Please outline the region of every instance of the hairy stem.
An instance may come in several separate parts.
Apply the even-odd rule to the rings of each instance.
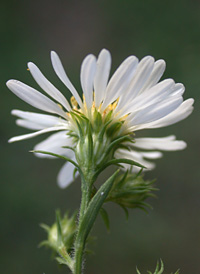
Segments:
[[[109,193],[110,189],[111,189],[115,179],[119,172],[119,170],[117,170],[111,177],[107,179],[107,180],[98,190],[94,196],[90,200],[90,194],[88,197],[88,192],[83,191],[82,194],[83,197],[81,205],[80,219],[78,229],[77,236],[75,242],[75,247],[74,268],[74,274],[81,274],[82,272],[82,264],[85,245],[88,236],[93,226],[97,216],[105,200]],[[91,193],[91,186],[93,185],[90,185],[89,194]],[[88,198],[89,196],[89,200],[87,200]]]
[[[82,266],[84,253],[85,243],[86,240],[83,233],[82,234],[81,226],[84,215],[87,209],[87,207],[91,197],[91,182],[86,182],[85,178],[82,176],[81,180],[82,182],[82,188],[81,186],[82,194],[81,203],[80,207],[79,216],[79,221],[77,234],[75,242],[75,247],[74,266],[74,274],[81,274],[82,272]]]

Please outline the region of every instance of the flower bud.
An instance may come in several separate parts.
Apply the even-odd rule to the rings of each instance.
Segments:
[[[60,213],[56,211],[56,223],[55,223],[50,227],[46,225],[42,224],[41,226],[45,229],[48,234],[48,240],[45,241],[41,243],[41,245],[45,245],[57,251],[58,251],[64,246],[68,252],[71,248],[72,248],[74,235],[76,231],[76,214],[69,218],[68,214],[65,214],[63,218],[61,220]]]
[[[142,176],[137,174],[131,173],[129,170],[125,173],[120,175],[116,180],[106,200],[106,201],[110,201],[114,202],[118,204],[125,209],[128,208],[139,208],[144,209],[147,207],[151,207],[146,203],[144,202],[148,197],[153,196],[152,191],[157,189],[152,187],[152,183],[155,181],[144,181]]]

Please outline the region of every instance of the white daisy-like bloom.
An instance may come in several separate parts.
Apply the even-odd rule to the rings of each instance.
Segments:
[[[33,150],[41,150],[65,156],[76,161],[74,152],[62,146],[73,146],[73,139],[67,132],[72,131],[77,132],[76,124],[73,121],[70,115],[71,111],[76,110],[83,114],[90,120],[93,118],[92,114],[95,108],[104,117],[112,109],[112,121],[124,121],[120,133],[134,132],[135,135],[138,130],[164,127],[178,122],[186,118],[192,112],[194,99],[190,99],[183,101],[183,94],[185,90],[183,84],[176,83],[171,79],[159,81],[163,74],[165,69],[165,61],[161,60],[155,61],[153,57],[147,56],[139,61],[137,57],[131,56],[125,59],[114,73],[109,80],[111,64],[111,56],[108,50],[103,49],[97,58],[91,54],[87,55],[83,61],[81,67],[80,77],[83,94],[83,99],[81,98],[76,89],[70,81],[57,54],[53,50],[51,53],[51,59],[54,71],[73,96],[69,103],[64,96],[42,73],[36,65],[32,63],[28,63],[28,69],[39,86],[47,93],[48,97],[35,89],[17,80],[9,80],[7,83],[8,88],[16,95],[23,100],[34,107],[51,114],[43,114],[18,110],[12,110],[12,114],[18,117],[16,124],[34,132],[11,138],[8,142],[13,142],[28,139],[46,133],[53,133],[52,135],[35,146]],[[170,151],[181,150],[186,147],[186,143],[183,141],[176,140],[175,135],[161,138],[134,138],[134,142],[131,146],[129,151],[122,148],[117,149],[115,153],[115,158],[121,158],[130,159],[140,163],[148,169],[152,169],[155,164],[148,160],[160,158],[163,154],[159,151]],[[73,181],[73,176],[74,166],[68,161],[61,169],[58,175],[58,182],[59,186],[64,188]],[[53,158],[53,156],[44,154],[35,154],[39,157]]]

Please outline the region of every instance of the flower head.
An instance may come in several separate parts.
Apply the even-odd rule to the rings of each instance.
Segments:
[[[56,221],[52,226],[48,226],[45,224],[41,224],[41,227],[46,231],[48,235],[48,239],[45,241],[41,243],[41,245],[45,245],[57,251],[58,250],[64,246],[69,250],[72,249],[73,242],[73,238],[76,232],[76,222],[77,214],[73,214],[70,218],[68,213],[65,214],[63,218],[61,218],[60,213],[58,210],[56,213]],[[62,231],[62,235],[59,235],[60,231]],[[61,239],[58,238],[60,237]]]
[[[34,63],[28,63],[29,70],[38,85],[47,93],[48,97],[35,89],[21,82],[14,80],[8,80],[7,85],[10,90],[23,100],[34,107],[51,114],[43,114],[18,110],[13,110],[12,114],[18,117],[16,124],[34,131],[35,132],[13,137],[8,141],[12,142],[31,138],[41,134],[58,131],[34,147],[35,150],[42,150],[66,156],[78,162],[84,162],[86,155],[85,146],[88,152],[92,148],[88,147],[91,141],[87,139],[88,131],[92,137],[92,146],[93,160],[97,166],[101,163],[99,159],[104,162],[112,157],[130,159],[140,163],[150,170],[155,165],[147,160],[162,157],[161,151],[170,150],[180,150],[186,147],[185,142],[176,140],[174,136],[159,138],[135,138],[136,132],[141,129],[158,128],[170,125],[185,119],[193,110],[193,99],[183,100],[184,87],[181,83],[177,84],[171,79],[159,81],[165,71],[165,63],[162,59],[155,62],[154,57],[146,56],[140,61],[134,56],[130,56],[124,60],[109,80],[111,57],[109,51],[103,49],[97,58],[91,54],[82,61],[80,77],[83,94],[82,99],[69,79],[58,56],[55,52],[51,52],[51,59],[54,70],[58,77],[70,91],[72,95],[69,103],[64,96],[42,73]],[[68,185],[73,180],[73,165],[68,162],[61,169],[58,175],[58,182],[61,187]],[[112,147],[114,141],[116,147],[108,153],[108,147]],[[49,155],[36,154],[40,157],[54,157]],[[104,136],[102,140],[99,136],[104,129]],[[65,147],[74,147],[73,152]],[[130,136],[130,138],[121,138],[124,136]],[[123,167],[128,167],[125,163]]]

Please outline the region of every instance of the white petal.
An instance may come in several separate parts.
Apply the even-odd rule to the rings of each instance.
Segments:
[[[114,112],[117,113],[122,110],[123,110],[121,114],[120,112],[120,117],[125,115],[124,112],[129,113],[129,108],[132,108],[134,105],[133,100],[138,94],[148,78],[153,68],[154,62],[154,58],[150,56],[147,56],[141,60],[137,67],[137,69],[133,76],[130,84],[124,93],[124,89],[122,94],[120,95],[122,95]]]
[[[66,127],[62,126],[58,126],[56,127],[57,126],[49,128],[43,129],[41,130],[36,132],[23,135],[13,137],[7,141],[9,142],[9,143],[18,141],[28,139],[35,137],[44,133],[55,131],[64,130],[66,130]]]
[[[97,61],[97,68],[94,80],[95,102],[95,106],[98,108],[105,96],[105,93],[108,80],[111,66],[111,56],[109,51],[105,49],[103,49],[100,53],[98,58]]]
[[[156,104],[161,101],[166,100],[164,99],[169,98],[169,94],[175,89],[175,85],[173,80],[172,79],[168,79],[159,83],[150,89],[146,90],[131,101],[132,100],[126,100],[126,104],[119,114],[119,117],[122,117],[127,114],[133,112],[149,107],[151,105]]]
[[[160,119],[155,121],[148,124],[144,124],[136,126],[134,129],[136,132],[136,130],[140,130],[146,128],[158,128],[168,126],[178,122],[186,118],[192,113],[193,109],[193,107],[194,99],[190,98],[185,101],[175,110],[166,116]]]
[[[17,110],[13,110],[12,109],[11,114],[23,119],[24,119],[33,123],[39,127],[44,128],[56,126],[61,125],[65,125],[67,129],[68,125],[68,122],[65,120],[59,117],[57,117],[50,115],[43,114],[30,112],[26,111]]]
[[[143,157],[149,159],[157,159],[162,157],[164,155],[162,153],[157,151],[152,151],[154,152],[140,152]]]
[[[82,63],[81,68],[81,75],[80,73],[81,79],[81,83],[84,95],[85,95],[85,99],[87,107],[89,110],[92,106],[93,100],[93,90],[94,78],[96,70],[96,58],[94,55],[90,54],[91,55],[86,56]]]
[[[143,155],[142,153],[134,151],[128,151],[121,149],[120,149],[116,151],[115,156],[117,158],[123,158],[132,160],[137,162],[144,166],[148,169],[153,169],[155,166],[155,164],[148,161],[144,160]]]
[[[57,114],[67,119],[67,116],[65,112],[55,103],[47,97],[36,90],[25,84],[19,81],[15,80],[9,80],[6,84],[11,91],[21,99],[33,106],[44,111]]]
[[[73,181],[74,165],[69,162],[68,162],[63,165],[63,166],[60,170],[57,178],[58,184],[60,188],[65,188],[70,185]],[[76,172],[75,177],[77,177],[79,175],[78,172]],[[75,160],[74,158],[73,160]]]
[[[164,60],[159,60],[155,62],[152,72],[150,76],[146,82],[143,87],[140,91],[141,94],[144,90],[149,89],[155,85],[160,79],[164,72],[166,67],[166,64]]]
[[[134,56],[129,56],[129,57],[125,59],[115,72],[110,80],[106,89],[105,97],[104,101],[102,105],[102,111],[111,103],[115,101],[126,89],[130,83],[131,80],[136,70],[138,63],[138,59]]]
[[[186,148],[186,144],[184,141],[176,140],[175,141],[175,136],[167,136],[169,137],[155,138],[137,138],[135,139],[135,143],[132,145],[135,147],[143,149],[152,150],[157,149],[155,150],[172,151],[181,150]]]
[[[169,95],[172,96],[178,96],[176,95],[182,96],[185,90],[185,88],[183,84],[179,83],[178,83],[176,84],[175,84],[174,88],[171,94]]]
[[[154,58],[150,56],[147,56],[143,58],[138,65],[137,70],[135,74],[127,91],[127,95],[129,98],[129,100],[131,100],[136,97],[139,92],[146,82],[150,75],[153,69],[154,63]]]
[[[54,153],[59,155],[63,155],[71,158],[74,154],[72,150],[65,148],[62,147],[64,146],[68,146],[72,147],[72,140],[69,136],[65,135],[67,134],[67,131],[61,131],[63,132],[58,132],[48,137],[48,138],[41,142],[37,144],[34,148],[34,150],[40,150],[49,152]],[[39,153],[35,153],[37,157],[42,158],[56,158],[53,156]]]
[[[43,126],[33,122],[26,120],[21,119],[17,119],[16,122],[17,125],[31,130],[40,130],[45,128]]]
[[[132,125],[136,125],[148,123],[158,120],[167,115],[176,109],[182,102],[182,97],[175,98],[171,97],[172,98],[167,99],[162,102],[152,106],[152,105],[137,112],[136,114],[132,113],[131,116],[133,116],[131,123]]]
[[[66,110],[70,111],[71,109],[71,108],[68,102],[61,92],[51,83],[49,82],[45,76],[44,76],[36,65],[30,62],[28,63],[28,67],[33,77],[40,87],[49,95],[62,105]]]
[[[77,91],[72,84],[67,75],[64,69],[60,59],[56,52],[52,51],[51,52],[51,59],[53,67],[55,72],[59,78],[64,84],[71,92],[75,98],[78,103],[81,108],[82,106],[82,101]]]

